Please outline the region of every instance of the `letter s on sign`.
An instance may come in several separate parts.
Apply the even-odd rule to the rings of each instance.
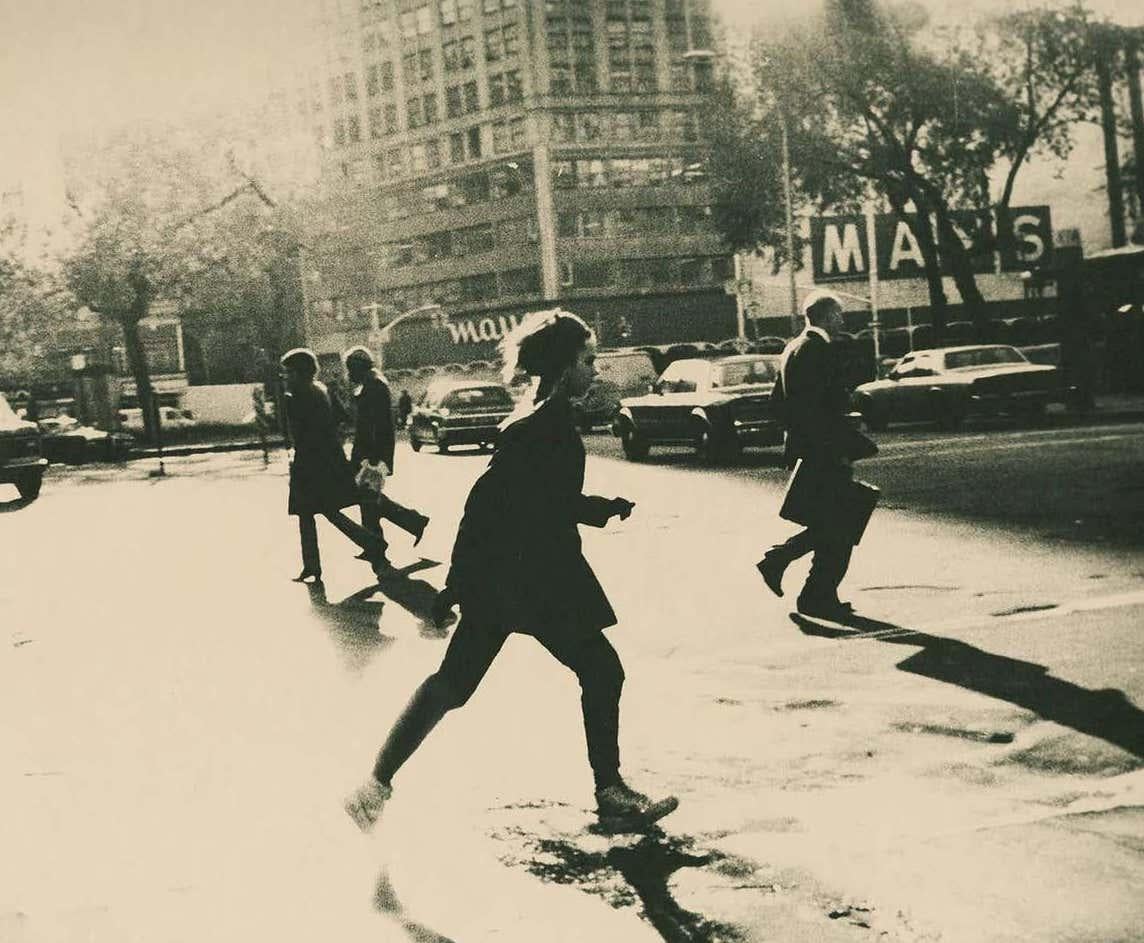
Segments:
[[[1016,217],[1013,224],[1014,238],[1019,247],[1016,254],[1020,261],[1028,263],[1034,262],[1042,258],[1045,252],[1045,244],[1044,240],[1038,231],[1041,225],[1041,220],[1038,216],[1030,214],[1023,214]]]

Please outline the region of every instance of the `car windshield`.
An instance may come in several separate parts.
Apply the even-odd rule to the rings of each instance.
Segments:
[[[774,383],[777,373],[777,365],[775,360],[761,358],[757,360],[743,361],[724,364],[717,371],[714,385],[728,387],[751,384]]]
[[[20,424],[20,420],[7,401],[1,394],[0,396],[0,427],[7,428],[14,428]]]
[[[991,346],[951,352],[945,355],[945,368],[951,370],[995,365],[1027,363],[1026,359],[1016,348],[1005,346]]]
[[[499,387],[475,387],[452,391],[442,400],[442,405],[451,408],[486,408],[503,407],[511,409],[513,405],[513,401],[507,391]]]

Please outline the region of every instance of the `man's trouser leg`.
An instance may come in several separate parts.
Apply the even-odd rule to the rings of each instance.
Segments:
[[[409,508],[381,493],[376,498],[376,512],[378,516],[395,524],[411,536],[416,536],[423,530],[425,518],[420,512]]]
[[[303,569],[312,573],[321,573],[321,568],[320,554],[314,515],[299,515],[298,519]]]

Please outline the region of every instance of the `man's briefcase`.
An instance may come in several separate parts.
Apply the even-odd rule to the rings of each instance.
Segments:
[[[813,464],[809,466],[800,458],[791,475],[780,511],[781,518],[806,526],[824,528],[853,545],[858,545],[880,496],[879,489],[865,482],[853,480],[843,467],[825,469]]]

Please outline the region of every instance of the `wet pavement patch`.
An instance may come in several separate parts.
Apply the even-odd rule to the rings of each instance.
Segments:
[[[1067,735],[1044,739],[1030,747],[1011,754],[1002,761],[1044,773],[1063,775],[1089,775],[1109,777],[1131,772],[1144,767],[1144,760],[1128,751],[1095,739],[1080,740],[1076,737]]]
[[[866,586],[860,587],[859,591],[865,592],[907,590],[940,591],[948,591],[953,592],[962,588],[958,586],[931,584],[892,584],[888,585]]]
[[[828,699],[807,699],[809,700],[792,701],[774,709],[777,710],[791,711],[802,710],[817,710],[830,708],[840,706],[839,702]]]
[[[1043,604],[1030,604],[1017,606],[997,611],[990,613],[994,617],[1006,617],[1023,614],[1047,611],[1053,610],[1058,608],[1058,604],[1054,603],[1045,603]]]
[[[893,729],[907,733],[916,733],[951,737],[984,743],[1001,744],[1008,744],[1013,742],[1015,736],[1012,732],[1004,731],[991,731],[975,730],[937,724],[928,724],[906,722],[892,724]]]
[[[589,827],[590,814],[580,815],[581,827],[575,830],[554,829],[543,814],[529,828],[515,823],[494,828],[490,836],[505,849],[497,856],[505,866],[523,868],[544,881],[572,886],[602,899],[615,909],[638,907],[643,918],[669,943],[740,943],[748,938],[747,931],[735,924],[685,908],[676,898],[676,878],[684,869],[701,874],[705,890],[774,892],[776,887],[760,879],[757,866],[750,861],[702,846],[695,837],[669,835],[656,828],[644,834],[606,838],[592,834]],[[513,807],[517,823],[522,806]],[[530,804],[523,808],[541,809]]]

